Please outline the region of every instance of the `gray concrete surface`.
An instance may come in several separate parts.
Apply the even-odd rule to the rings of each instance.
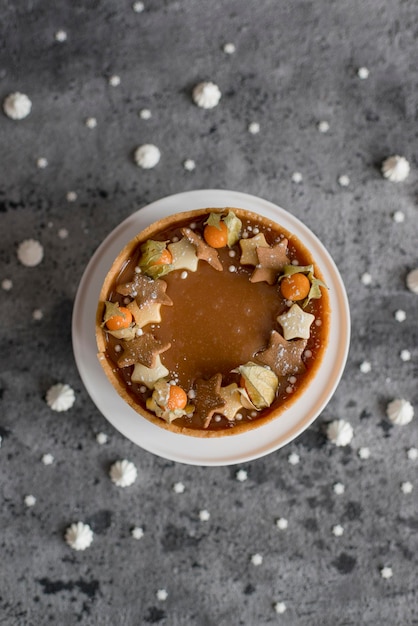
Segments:
[[[407,449],[418,446],[417,418],[406,427],[390,426],[384,412],[390,399],[403,396],[417,406],[418,298],[405,288],[405,274],[417,265],[417,48],[418,4],[412,0],[222,1],[144,0],[144,12],[134,13],[131,0],[72,1],[6,0],[1,5],[0,98],[18,90],[29,95],[33,104],[31,115],[19,122],[0,116],[1,168],[0,176],[1,278],[13,280],[12,290],[1,290],[0,460],[1,480],[0,624],[7,626],[72,625],[263,626],[271,624],[345,626],[418,624],[417,575],[417,462],[407,458]],[[346,370],[334,397],[313,425],[286,448],[241,466],[201,468],[171,462],[144,451],[119,434],[96,409],[79,378],[71,348],[71,313],[78,282],[93,251],[118,223],[143,205],[169,194],[198,188],[226,188],[252,193],[282,205],[318,234],[338,264],[348,292],[352,317],[352,343]],[[205,112],[192,105],[191,88],[202,79],[218,83],[224,95],[218,108]],[[53,413],[44,402],[47,388],[60,380],[76,390],[76,402],[68,413]],[[96,536],[89,550],[77,553],[64,543],[65,528],[78,519],[90,523]],[[138,467],[138,481],[126,491],[114,487],[108,476],[109,465],[119,458],[129,458]],[[380,163],[392,153],[407,156],[412,168],[407,182],[394,184],[381,178]],[[37,268],[24,268],[16,259],[17,244],[28,237],[40,240],[46,250],[43,262]],[[355,430],[349,447],[335,448],[324,436],[324,424],[337,417],[348,420]],[[161,162],[154,170],[142,171],[132,162],[134,148],[150,141],[161,148]],[[135,524],[145,529],[143,538],[135,541],[129,533]],[[195,172],[186,172],[182,164],[187,157],[196,160]],[[360,81],[356,69],[367,65],[370,78]],[[261,125],[258,135],[248,134],[247,125],[254,121]],[[345,189],[337,183],[339,175],[348,174],[351,183]],[[322,135],[315,124],[327,119],[330,131]],[[148,122],[137,117],[143,107],[153,111]],[[364,286],[359,278],[366,271],[372,275],[372,285]],[[397,308],[408,315],[402,324],[393,319]],[[45,452],[55,456],[52,466],[40,462]],[[400,487],[406,481],[413,483],[413,492],[405,495]],[[227,41],[237,46],[233,55],[222,52]],[[98,118],[95,130],[84,126],[87,117]],[[392,567],[393,578],[382,579],[381,568]],[[107,445],[97,444],[97,432],[108,434]],[[65,43],[54,40],[60,28],[68,34]],[[336,496],[332,487],[339,480],[346,492]],[[372,371],[364,375],[358,367],[367,359]],[[287,518],[288,529],[278,530],[276,519]],[[400,360],[401,349],[411,350],[411,361]],[[120,75],[121,85],[112,88],[107,79]],[[185,493],[174,494],[173,484],[182,481]],[[292,451],[301,457],[298,465],[287,462]],[[29,493],[37,498],[33,508],[23,502]],[[254,553],[264,556],[259,567],[250,562]],[[294,171],[303,173],[303,183],[291,182]],[[369,460],[358,457],[362,446],[370,449]],[[393,213],[402,210],[405,222],[395,223]],[[46,169],[36,167],[39,156],[49,160]],[[239,468],[247,471],[247,481],[236,480]],[[345,533],[338,538],[331,531],[338,523]],[[65,199],[71,189],[79,195],[74,203]],[[32,318],[34,308],[44,311],[41,321]],[[204,508],[211,513],[208,522],[198,518]],[[285,602],[285,613],[276,613],[276,602]],[[157,599],[157,590],[166,589],[167,600]],[[69,237],[60,239],[58,231],[67,228]]]

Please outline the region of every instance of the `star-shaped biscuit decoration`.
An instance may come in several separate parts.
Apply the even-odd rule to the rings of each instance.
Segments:
[[[217,410],[218,413],[225,416],[229,421],[233,421],[238,411],[244,406],[241,401],[241,395],[238,386],[235,382],[225,387],[220,388],[219,394],[225,401],[225,405]]]
[[[271,333],[268,347],[263,351],[257,354],[255,358],[259,362],[268,366],[278,376],[287,376],[301,373],[305,371],[305,366],[302,360],[302,354],[306,347],[307,343],[307,339],[296,339],[291,341],[287,341],[274,329]]]
[[[290,261],[287,255],[287,246],[288,240],[285,238],[274,246],[266,248],[267,247],[257,247],[256,251],[258,259],[258,263],[250,278],[250,282],[260,282],[264,281],[271,285],[275,283],[278,275],[285,265],[289,265]]]
[[[196,380],[196,394],[194,402],[195,407],[194,416],[201,420],[204,428],[208,428],[213,415],[217,411],[225,406],[225,401],[220,394],[220,390],[222,379],[222,375],[218,373],[208,380],[200,379]]]
[[[189,228],[182,228],[181,231],[183,235],[187,238],[187,240],[195,246],[197,258],[205,261],[211,265],[215,269],[219,271],[223,271],[223,267],[216,250],[210,246],[204,241],[202,237]]]
[[[260,233],[255,236],[247,239],[242,238],[239,242],[241,248],[241,252],[240,263],[244,265],[252,265],[256,266],[258,263],[258,257],[256,251],[258,247],[269,247],[269,244],[267,242],[263,233]]]
[[[309,339],[310,335],[310,327],[316,316],[304,312],[298,304],[293,304],[291,308],[281,315],[277,317],[277,320],[280,324],[282,326],[284,338],[288,340],[296,338]]]
[[[142,335],[138,336],[131,340],[122,342],[123,352],[117,362],[118,366],[122,368],[130,366],[139,362],[149,368],[153,368],[156,363],[157,355],[158,355],[166,351],[171,347],[171,343],[164,344],[158,340],[150,333],[143,333]]]
[[[140,308],[142,308],[150,304],[156,304],[173,305],[171,298],[166,294],[167,284],[164,280],[158,279],[155,280],[139,273],[134,275],[132,282],[116,286],[116,291],[121,294],[135,298]]]

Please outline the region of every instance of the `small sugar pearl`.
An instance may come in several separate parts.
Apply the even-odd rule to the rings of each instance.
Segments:
[[[93,129],[97,127],[97,119],[93,117],[90,117],[86,119],[85,124],[89,129]]]
[[[406,320],[406,312],[403,310],[400,309],[395,312],[394,316],[397,322],[402,322]]]
[[[385,566],[380,571],[381,577],[384,579],[390,579],[393,575],[393,571],[391,567]]]
[[[133,11],[137,13],[141,13],[144,11],[145,7],[143,2],[141,1],[137,1],[132,5]]]
[[[143,120],[147,120],[151,119],[152,115],[151,111],[148,109],[144,108],[139,111],[139,117]]]
[[[52,464],[54,462],[54,458],[52,454],[47,453],[43,455],[41,459],[42,463],[47,466]]]
[[[187,271],[183,271],[180,276],[180,278],[184,280],[185,279],[188,277],[188,273]]]
[[[243,419],[243,415],[239,412],[235,414],[235,420],[237,421],[241,421]]]
[[[320,121],[317,126],[318,130],[322,133],[326,133],[329,131],[330,127],[329,123],[328,122],[324,120],[325,121]]]
[[[236,266],[232,265],[231,265],[228,267],[228,271],[231,273],[233,273],[237,271],[237,270]]]
[[[369,73],[370,73],[368,68],[363,66],[363,67],[358,68],[357,73],[358,78],[362,79],[360,80],[365,80],[369,77]]]
[[[406,481],[401,484],[401,490],[403,493],[403,494],[407,495],[411,493],[413,489],[413,485],[410,481]]]
[[[407,458],[410,460],[417,460],[418,458],[418,449],[414,447],[411,447],[411,448],[407,450]]]
[[[221,417],[220,415],[216,415],[214,418],[214,421],[218,423],[220,422],[222,418]]]
[[[55,39],[56,41],[61,43],[66,41],[67,39],[67,34],[64,30],[60,29],[55,34]]]
[[[208,521],[210,518],[210,513],[206,510],[201,510],[199,513],[199,517],[200,521]]]
[[[370,362],[366,361],[364,361],[360,364],[359,368],[362,373],[368,373],[372,370]]]
[[[344,175],[340,175],[338,179],[338,184],[342,187],[348,187],[350,183],[350,179],[348,175],[342,174]]]
[[[294,183],[298,184],[302,182],[303,178],[301,172],[294,172],[291,178]]]
[[[141,328],[137,328],[136,331],[136,336],[142,336],[144,333],[143,329]]]
[[[405,215],[402,211],[398,210],[393,215],[393,221],[396,223],[403,223],[405,220]]]
[[[159,601],[166,601],[168,597],[168,592],[164,589],[160,589],[156,591],[156,596]]]
[[[146,394],[147,389],[148,388],[144,385],[141,385],[139,389],[140,393],[144,394],[145,392]]]
[[[108,440],[108,436],[105,433],[101,432],[96,435],[96,441],[101,445],[102,445],[106,444]]]
[[[223,49],[224,53],[230,55],[235,53],[236,49],[235,45],[233,43],[227,42],[229,43],[224,44]]]
[[[13,284],[12,280],[8,279],[3,279],[2,284],[1,282],[2,289],[6,291],[10,291],[12,289],[13,285]]]
[[[62,228],[58,230],[58,235],[60,239],[64,239],[68,238],[69,232],[66,228]]]
[[[236,474],[236,478],[239,482],[243,482],[247,480],[248,476],[247,470],[241,469],[239,470],[238,470]]]
[[[409,350],[407,349],[401,350],[400,357],[402,361],[406,362],[411,360],[411,354]]]
[[[344,529],[340,524],[336,525],[332,528],[332,533],[337,537],[342,536],[344,532]]]
[[[258,232],[260,232],[258,227],[254,227],[253,230],[253,234],[256,235],[260,233]]]
[[[284,518],[280,518],[276,520],[276,525],[278,529],[282,530],[286,530],[288,527],[288,520]]]
[[[308,349],[306,351],[305,349],[304,356],[307,358],[311,358],[312,356],[312,351]]]
[[[41,309],[35,309],[32,313],[32,318],[36,321],[40,321],[43,317],[43,313]]]
[[[120,85],[121,81],[120,77],[117,75],[112,75],[109,79],[109,85],[115,87]]]
[[[136,272],[134,273],[140,274],[142,271],[140,267],[138,266],[136,266],[134,270]]]
[[[364,273],[363,273],[361,277],[361,281],[363,285],[368,286],[372,283],[372,277],[370,273],[366,272]]]
[[[259,133],[260,131],[260,124],[256,122],[251,122],[248,127],[248,131],[249,133],[254,135]]]
[[[263,557],[261,554],[257,553],[251,556],[251,561],[254,566],[259,566],[261,565],[263,561]]]
[[[235,258],[236,256],[236,251],[234,250],[229,250],[228,254],[230,258]]]
[[[293,393],[293,387],[291,386],[287,386],[285,390],[287,394],[289,394]]]
[[[24,497],[24,502],[27,507],[32,507],[34,506],[36,502],[36,498],[32,495],[28,495]]]
[[[345,490],[345,486],[342,483],[338,482],[333,485],[333,490],[336,495],[340,495],[344,494]]]
[[[68,191],[66,195],[66,200],[69,202],[74,202],[76,201],[78,196],[76,192],[74,191]]]
[[[114,347],[115,352],[119,353],[120,352],[122,351],[122,346],[120,344],[116,344]]]
[[[38,158],[36,163],[38,168],[43,169],[44,169],[48,166],[48,162],[46,158],[42,157]]]
[[[294,376],[290,376],[288,380],[291,384],[295,384],[297,382],[297,378]]]
[[[175,493],[180,494],[181,494],[185,491],[185,487],[183,483],[179,482],[178,482],[173,485],[173,489]]]
[[[196,398],[196,394],[195,390],[191,389],[191,391],[190,389],[187,395],[189,396],[187,397],[192,400]]]
[[[187,159],[183,162],[183,166],[185,170],[190,172],[194,170],[196,167],[195,161],[192,159]]]
[[[285,613],[286,609],[287,608],[285,603],[282,601],[274,604],[274,609],[277,614],[281,614]]]
[[[358,455],[361,459],[366,460],[370,458],[370,449],[367,447],[363,447],[358,450]]]
[[[140,527],[133,527],[131,531],[131,535],[134,539],[138,540],[142,538],[144,536],[144,532],[142,528]]]
[[[288,457],[288,462],[292,465],[296,465],[300,462],[300,458],[298,454],[294,452],[292,452]]]

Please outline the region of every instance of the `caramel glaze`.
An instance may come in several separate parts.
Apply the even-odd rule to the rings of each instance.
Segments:
[[[239,376],[231,370],[254,359],[256,354],[268,346],[271,330],[282,330],[276,319],[287,307],[277,285],[270,286],[265,282],[251,283],[249,279],[254,268],[240,264],[241,249],[238,243],[231,248],[217,250],[224,269],[221,273],[200,259],[196,273],[187,271],[187,278],[182,278],[183,270],[174,270],[161,278],[167,283],[167,293],[173,301],[173,306],[161,306],[162,323],[149,325],[143,330],[151,331],[156,338],[164,342],[171,342],[171,348],[161,355],[161,360],[175,380],[187,391],[193,388],[194,381],[199,378],[207,379],[219,372],[223,375],[222,386],[235,382],[239,383]],[[280,379],[276,399],[270,408],[258,412],[241,409],[241,423],[258,420],[287,402],[290,396],[300,392],[323,345],[326,331],[325,325],[319,325],[314,322],[311,327],[311,335],[306,348],[312,355],[304,358],[306,372],[295,377],[290,384],[288,377]],[[105,354],[114,363],[118,375],[124,383],[130,395],[144,407],[146,399],[152,392],[138,384],[132,383],[130,379],[134,367],[118,368],[116,364],[119,354],[114,350],[119,341],[106,332],[107,349]],[[123,297],[115,292],[116,284],[129,282],[133,275],[140,256],[139,248],[121,270],[107,299],[123,304]],[[289,239],[288,254],[291,261],[296,259],[299,265],[308,265],[313,262],[304,248],[297,247],[298,241]],[[170,241],[175,237],[182,238],[180,228],[190,223],[181,223],[174,228],[154,236],[153,240]],[[208,430],[220,430],[234,427],[235,422],[230,422],[222,416],[214,416]],[[311,301],[305,310],[320,320],[323,312],[323,299]],[[194,429],[202,429],[202,425],[191,418],[176,419],[176,425]],[[280,240],[279,233],[260,228],[271,246]],[[202,233],[205,216],[196,220],[195,232]],[[243,229],[253,228],[257,225],[248,221],[243,223]],[[229,271],[233,265],[236,271]]]

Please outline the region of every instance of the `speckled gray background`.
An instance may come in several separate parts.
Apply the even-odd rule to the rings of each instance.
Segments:
[[[130,0],[3,1],[0,8],[0,98],[19,90],[32,98],[32,113],[22,122],[0,116],[1,167],[0,171],[1,279],[13,280],[12,290],[0,290],[1,367],[0,384],[1,483],[0,624],[7,626],[81,625],[262,626],[269,624],[342,626],[418,624],[417,577],[417,462],[407,458],[407,449],[418,444],[417,420],[404,427],[390,425],[384,413],[389,400],[402,396],[417,406],[418,298],[405,287],[406,272],[418,265],[417,166],[418,4],[412,0],[223,1],[145,0],[145,11],[136,14]],[[96,409],[79,378],[71,350],[71,314],[78,283],[90,256],[107,234],[133,211],[163,196],[198,188],[227,188],[259,195],[288,209],[318,235],[337,262],[348,292],[352,317],[352,344],[344,376],[331,402],[312,426],[288,446],[261,459],[238,466],[203,468],[170,462],[144,451],[119,434]],[[45,391],[55,382],[66,382],[76,390],[76,402],[68,413],[53,413],[45,403]],[[223,95],[218,108],[204,112],[191,102],[192,86],[205,79],[218,83]],[[75,552],[64,543],[65,528],[78,519],[90,524],[96,536],[86,552]],[[396,185],[381,178],[380,163],[391,154],[405,155],[412,165],[408,181]],[[348,420],[355,430],[351,446],[337,449],[324,436],[324,424],[337,417]],[[110,464],[125,457],[138,467],[138,480],[125,491],[114,486],[108,476]],[[17,262],[16,246],[27,237],[40,240],[46,255],[40,266],[28,269]],[[132,161],[136,146],[150,142],[161,148],[162,160],[154,170],[142,171]],[[321,135],[316,126],[321,119],[330,122],[330,132]],[[137,114],[142,107],[151,109],[153,118],[144,122]],[[140,541],[130,536],[133,525],[145,529]],[[370,78],[360,81],[356,69],[367,65]],[[403,309],[408,317],[401,324],[394,319],[396,309]],[[193,173],[182,168],[186,157],[196,161]],[[345,485],[345,493],[337,496],[332,489],[337,480]],[[251,136],[246,127],[255,120],[261,132]],[[109,443],[99,446],[96,433],[106,432]],[[348,188],[337,184],[341,173],[350,176]],[[50,467],[40,461],[46,452],[55,456]],[[24,506],[28,493],[37,497],[35,507]],[[235,54],[223,53],[225,42],[235,43]],[[54,40],[60,28],[68,34],[65,43]],[[373,276],[370,287],[359,279],[365,271]],[[409,480],[415,488],[405,495],[400,485]],[[301,457],[297,466],[287,462],[292,451]],[[278,530],[276,519],[287,518],[288,529]],[[87,117],[97,118],[95,130],[84,126]],[[172,491],[176,481],[185,484],[183,495]],[[411,361],[400,360],[401,349],[410,349]],[[358,367],[366,359],[372,370],[364,375]],[[393,568],[390,580],[380,576],[384,566]],[[302,184],[291,182],[294,171],[303,173]],[[362,446],[370,448],[370,459],[358,457]],[[120,76],[120,86],[108,85],[111,74]],[[394,222],[394,211],[403,211],[405,222]],[[46,169],[36,167],[39,156],[49,160]],[[31,318],[34,308],[44,311],[41,321]],[[76,203],[66,201],[67,191],[78,193]],[[240,468],[248,473],[244,483],[235,478]],[[338,538],[331,531],[337,523],[345,530]],[[168,591],[165,602],[156,598],[159,588]],[[255,567],[250,558],[262,554],[263,563]],[[276,602],[285,602],[286,612],[276,613]],[[204,508],[211,514],[207,522],[198,517]],[[67,239],[58,237],[61,228],[69,230]]]

